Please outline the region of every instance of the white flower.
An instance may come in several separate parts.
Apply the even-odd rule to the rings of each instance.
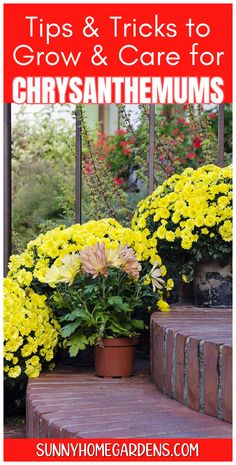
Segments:
[[[44,282],[48,283],[51,287],[55,287],[55,285],[61,282],[67,283],[72,286],[76,275],[80,269],[81,265],[81,262],[78,254],[73,253],[65,255],[61,260],[62,264],[63,265],[59,266],[53,265],[47,272],[44,279]]]
[[[61,273],[63,278],[59,282],[64,282],[69,284],[70,285],[72,284],[81,266],[81,261],[79,255],[73,252],[72,254],[68,254],[64,256],[60,261],[64,264],[60,267],[60,271]]]
[[[161,271],[157,262],[155,262],[149,274],[152,283],[153,291],[154,293],[156,290],[157,289],[162,289],[163,286],[165,282],[161,277],[162,275]]]
[[[59,283],[62,276],[60,272],[60,267],[53,265],[52,267],[48,269],[46,274],[44,277],[43,282],[47,283],[48,284],[52,287],[54,287]]]

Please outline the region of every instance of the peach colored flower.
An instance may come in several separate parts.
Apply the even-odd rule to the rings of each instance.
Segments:
[[[82,266],[81,267],[82,272],[90,274],[95,278],[99,275],[108,276],[107,265],[107,260],[105,248],[105,244],[97,242],[94,246],[88,246],[79,252],[79,254]]]
[[[119,256],[121,263],[120,267],[129,275],[134,278],[139,278],[139,271],[141,270],[141,266],[137,260],[136,257],[135,251],[131,248],[130,248],[126,245],[123,247],[119,247]]]

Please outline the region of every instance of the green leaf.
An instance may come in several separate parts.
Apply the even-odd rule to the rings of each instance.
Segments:
[[[117,306],[118,307],[123,305],[123,300],[121,296],[113,296],[108,299],[108,303],[113,306]]]
[[[101,325],[101,324],[105,326],[107,322],[109,319],[109,315],[100,313],[97,315],[96,316],[96,320],[99,325]]]
[[[126,328],[128,327],[124,327],[119,324],[118,323],[113,321],[113,322],[109,323],[111,324],[106,327],[111,330],[114,335],[130,335],[130,333],[129,329]]]
[[[121,296],[113,296],[108,299],[108,304],[112,306],[117,309],[119,309],[126,312],[131,312],[132,310],[132,308],[127,303],[123,302],[123,300]]]
[[[86,285],[86,288],[84,290],[84,294],[92,294],[96,293],[99,289],[99,286],[95,284],[90,284],[92,285]]]
[[[76,329],[80,326],[81,322],[80,321],[76,321],[72,323],[70,323],[61,328],[60,332],[62,337],[65,338],[69,337],[72,333],[73,334]]]
[[[88,340],[85,335],[76,334],[78,335],[74,335],[68,340],[68,344],[70,347],[69,352],[72,357],[76,356],[78,354],[79,350],[83,350],[85,349],[87,344],[88,344]]]
[[[132,326],[137,329],[143,329],[144,327],[144,322],[141,320],[133,319],[132,322]]]
[[[71,347],[70,345],[69,353],[71,357],[73,357],[77,355],[79,351],[79,350],[78,346],[74,345],[72,345]]]
[[[85,317],[85,313],[83,309],[77,309],[75,310],[67,313],[59,318],[59,320],[60,322],[65,321],[73,321],[78,318],[78,317],[83,318]]]
[[[88,342],[90,345],[94,345],[97,338],[97,334],[94,334],[92,335],[87,338]]]

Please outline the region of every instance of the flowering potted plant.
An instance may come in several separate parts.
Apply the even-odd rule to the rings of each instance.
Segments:
[[[135,251],[135,257],[143,268],[139,273],[140,279],[157,261],[161,267],[159,271],[155,265],[151,273],[153,279],[158,278],[159,274],[165,276],[165,268],[162,264],[156,250],[156,241],[149,243],[146,232],[134,231],[129,228],[125,228],[114,219],[108,218],[81,224],[75,224],[68,227],[61,225],[40,235],[28,243],[26,248],[21,254],[15,254],[10,257],[8,277],[4,280],[4,362],[5,400],[12,411],[22,405],[27,383],[27,378],[34,378],[39,376],[42,370],[47,369],[54,370],[56,358],[62,351],[62,357],[66,357],[68,349],[63,350],[62,346],[61,329],[57,316],[63,313],[62,309],[53,312],[53,302],[52,295],[56,296],[56,289],[50,286],[43,281],[51,265],[61,266],[68,255],[71,257],[87,247],[103,241],[109,249],[118,249],[126,244]],[[163,311],[168,310],[168,303],[164,300],[165,294],[165,289],[160,289],[153,293],[153,310],[156,306]],[[147,302],[146,301],[140,310],[140,319],[148,319]],[[90,284],[95,284],[98,277],[93,279],[90,274]],[[135,322],[131,332],[140,333],[140,328],[134,328]],[[166,290],[170,289],[172,284],[170,279],[167,283]],[[132,314],[134,318],[139,319],[139,315],[135,315],[138,305]],[[70,288],[66,283],[62,284],[66,290]],[[145,282],[150,285],[151,281],[150,276]],[[91,287],[91,299],[94,292]],[[67,323],[62,321],[62,327]],[[146,293],[149,288],[145,287]]]
[[[149,274],[141,274],[141,266],[136,257],[135,251],[126,245],[111,248],[103,242],[96,242],[93,246],[88,246],[76,253],[65,255],[60,266],[54,265],[48,269],[44,281],[55,289],[50,299],[50,305],[54,310],[62,327],[61,334],[64,339],[64,345],[69,347],[70,356],[75,356],[88,345],[95,345],[95,368],[97,376],[131,376],[134,372],[134,363],[135,349],[140,331],[144,328],[144,321],[135,317],[136,310],[143,308],[143,300],[148,301],[158,297],[156,290],[162,288],[164,281],[161,277],[161,272],[156,263]]]
[[[133,229],[141,231],[148,229],[150,241],[157,239],[158,252],[168,271],[177,282],[181,279],[186,282],[191,282],[195,277],[195,304],[202,306],[230,306],[232,297],[232,278],[230,270],[232,250],[232,167],[221,168],[214,165],[207,165],[194,170],[190,168],[185,169],[182,174],[175,174],[156,189],[154,193],[139,203],[138,209],[133,218]]]

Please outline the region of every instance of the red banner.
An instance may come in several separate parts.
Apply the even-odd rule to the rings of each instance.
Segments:
[[[58,4],[5,4],[4,9],[4,63],[5,71],[4,102],[27,103],[188,103],[217,103],[232,102],[232,5],[225,4]]]
[[[216,439],[96,439],[5,439],[4,444],[4,461],[77,461],[95,462],[96,461],[115,461],[120,462],[129,461],[134,462],[138,461],[173,462],[197,462],[201,461],[222,462],[232,461],[232,439]]]

